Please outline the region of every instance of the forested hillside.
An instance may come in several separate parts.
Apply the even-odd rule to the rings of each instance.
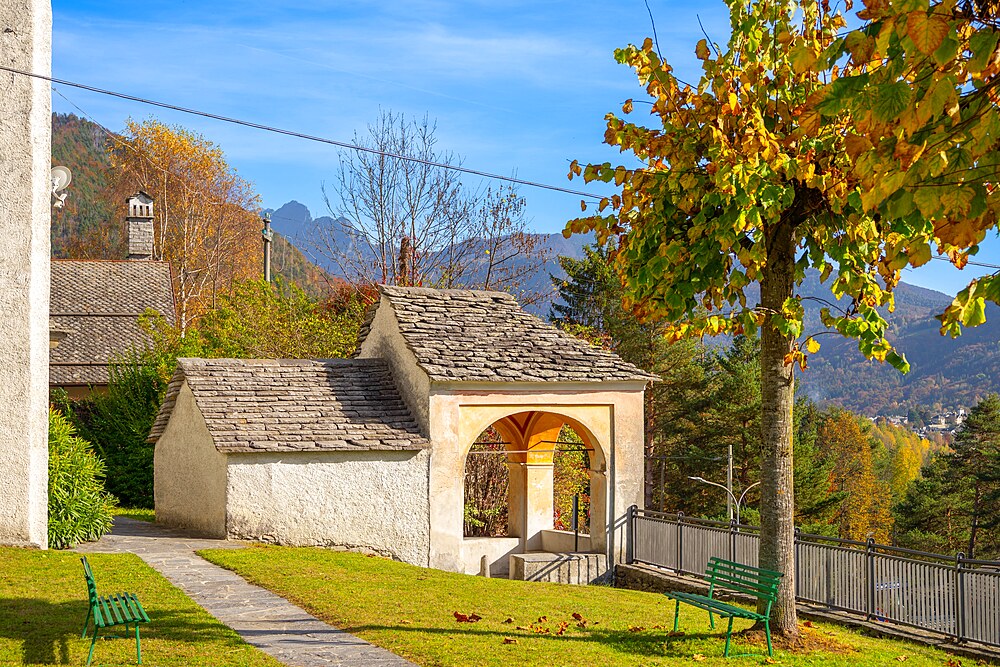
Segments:
[[[52,227],[52,257],[59,258],[117,259],[125,257],[124,235],[124,201],[111,192],[108,176],[112,166],[108,150],[113,138],[100,126],[71,114],[54,113],[52,121],[52,165],[67,166],[74,176],[64,208],[53,208]],[[272,250],[273,273],[299,285],[309,293],[319,294],[329,282],[329,277],[324,271],[307,260],[303,254],[280,234],[275,234]]]

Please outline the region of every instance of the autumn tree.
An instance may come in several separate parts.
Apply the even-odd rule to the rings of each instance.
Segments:
[[[228,164],[220,148],[202,136],[180,127],[171,127],[153,118],[140,123],[129,119],[121,137],[110,145],[112,193],[118,201],[140,189],[154,198],[154,258],[171,263],[179,326],[185,331],[194,319],[214,306],[219,296],[229,291],[236,282],[258,277],[260,269],[259,219],[255,213],[259,208],[259,199],[249,183],[238,176]]]
[[[839,527],[838,536],[844,539],[863,541],[873,537],[880,545],[889,543],[892,525],[891,506],[891,496],[888,486],[877,478],[873,458],[873,444],[869,429],[862,425],[862,419],[848,411],[834,410],[825,421],[819,432],[819,445],[833,465],[830,476],[831,491],[842,493],[843,497],[833,519]]]
[[[524,200],[513,186],[471,191],[452,167],[459,166],[462,160],[437,146],[436,125],[427,118],[408,120],[402,115],[383,110],[365,134],[355,134],[354,144],[366,150],[343,150],[337,176],[331,190],[324,190],[327,206],[336,219],[329,225],[316,225],[307,236],[313,251],[333,263],[341,276],[353,282],[370,285],[384,284],[452,288],[498,289],[514,292],[525,302],[537,301],[537,294],[522,294],[527,280],[545,260],[547,252],[527,230]]]
[[[960,267],[996,220],[994,133],[1000,122],[994,103],[997,34],[991,22],[955,3],[866,1],[862,30],[846,31],[846,19],[823,1],[729,0],[732,33],[724,47],[701,40],[695,50],[704,72],[695,86],[678,79],[650,40],[616,51],[616,59],[633,67],[651,99],[649,127],[608,114],[605,141],[638,157],[641,167],[572,164],[570,175],[616,183],[621,192],[602,201],[594,215],[570,222],[566,233],[596,231],[599,241],[617,238],[615,266],[625,282],[627,305],[641,317],[669,322],[671,337],[761,331],[762,437],[763,441],[760,565],[784,573],[773,615],[776,627],[787,637],[798,634],[794,602],[792,410],[795,366],[805,369],[807,353],[817,352],[820,344],[804,329],[802,299],[796,289],[809,268],[816,269],[838,302],[821,310],[826,329],[856,340],[862,353],[906,371],[908,365],[886,338],[887,324],[879,309],[891,312],[901,269],[928,262],[934,244]],[[983,320],[983,300],[1000,290],[1000,280],[983,279],[961,294],[942,316],[947,332]],[[759,283],[759,303],[746,289]],[[631,114],[634,104],[627,100],[622,112]]]

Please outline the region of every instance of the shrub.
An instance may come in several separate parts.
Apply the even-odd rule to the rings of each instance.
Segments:
[[[95,394],[89,399],[74,405],[75,416],[82,435],[91,441],[107,466],[107,488],[124,507],[153,508],[153,445],[146,442],[167,384],[155,369],[140,353],[129,353],[109,367],[110,382],[106,394]]]
[[[53,408],[49,413],[48,514],[48,543],[51,548],[67,548],[80,542],[93,540],[110,531],[115,500],[104,488],[105,466],[87,441],[77,436],[75,428],[65,416]]]

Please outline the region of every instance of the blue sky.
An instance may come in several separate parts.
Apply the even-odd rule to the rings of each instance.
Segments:
[[[565,179],[570,161],[617,161],[618,153],[602,144],[604,115],[630,97],[642,98],[632,72],[613,61],[613,49],[641,41],[651,32],[649,14],[643,1],[597,2],[390,0],[375,2],[148,2],[53,0],[53,76],[318,136],[349,141],[384,109],[437,120],[439,147],[461,155],[467,167],[584,190],[583,181]],[[267,208],[295,199],[307,205],[316,216],[326,214],[321,187],[336,177],[337,149],[59,86],[52,103],[56,111],[85,113],[112,130],[120,130],[126,118],[155,117],[199,132],[222,147],[232,165],[257,187]],[[729,21],[722,2],[650,0],[661,49],[683,79],[697,80],[694,45],[702,36],[698,18],[715,41],[725,41]],[[555,233],[579,213],[579,197],[522,187],[534,230]],[[944,262],[933,262],[904,276],[905,281],[954,294],[972,276],[971,269],[959,273]],[[1000,263],[1000,243],[991,237],[979,255],[981,262]]]

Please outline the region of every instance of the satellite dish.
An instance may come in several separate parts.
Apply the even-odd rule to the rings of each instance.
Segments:
[[[52,193],[56,200],[54,204],[56,208],[62,208],[68,193],[62,193],[69,185],[72,180],[72,175],[70,170],[62,165],[52,168],[51,173]]]
[[[62,166],[58,166],[51,169],[51,177],[53,189],[53,192],[59,192],[65,189],[72,181],[72,176],[71,171],[67,168]]]

